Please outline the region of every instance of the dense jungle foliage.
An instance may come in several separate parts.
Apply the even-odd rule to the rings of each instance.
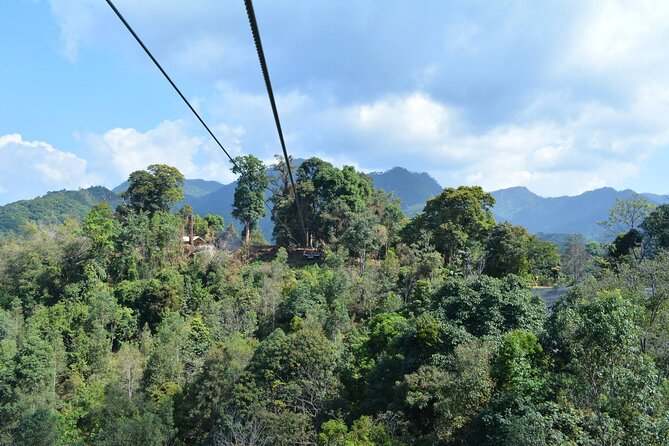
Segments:
[[[103,203],[95,206],[81,224],[71,221],[56,226],[26,225],[25,235],[4,237],[0,246],[0,445],[8,445],[524,445],[665,445],[669,437],[669,303],[669,206],[654,208],[631,201],[618,203],[609,221],[621,233],[609,247],[573,238],[562,253],[516,225],[494,222],[490,210],[495,200],[478,187],[447,188],[410,221],[404,217],[395,198],[373,188],[369,178],[346,166],[342,170],[316,158],[305,161],[296,171],[299,205],[306,225],[304,234],[283,164],[271,185],[276,247],[259,259],[249,243],[233,252],[211,248],[194,251],[181,238],[189,233],[189,208],[171,214],[170,205],[180,200],[183,177],[176,169],[158,164],[132,174],[123,202],[116,210]],[[259,178],[257,161],[246,157],[237,167],[241,179],[235,211],[252,243],[255,223],[265,212],[259,204],[268,178]],[[192,216],[194,233],[212,244],[225,225],[220,216]],[[531,286],[574,285],[550,311]],[[306,240],[326,254],[320,262],[308,262],[291,254]]]

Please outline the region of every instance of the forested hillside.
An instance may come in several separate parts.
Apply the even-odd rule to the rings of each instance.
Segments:
[[[412,217],[421,211],[427,200],[439,194],[443,189],[436,180],[426,173],[411,172],[401,167],[395,167],[385,172],[373,172],[369,174],[375,187],[384,191],[395,194],[401,201],[402,210],[409,216]]]
[[[50,192],[43,196],[29,200],[23,200],[0,207],[0,234],[19,230],[22,224],[26,222],[34,222],[44,224],[53,224],[62,223],[69,218],[81,221],[94,205],[102,201],[108,201],[114,208],[120,201],[115,193],[101,186],[96,186],[76,191],[62,191]]]
[[[609,210],[615,203],[616,199],[626,199],[635,195],[635,191],[629,190],[617,191],[611,188],[601,188],[575,196],[568,196],[544,198],[537,195],[523,187],[515,187],[491,192],[497,203],[494,209],[495,218],[502,221],[509,221],[527,228],[530,232],[537,233],[560,234],[580,234],[589,239],[608,242],[611,238],[598,223],[608,217]],[[642,194],[645,199],[654,204],[664,204],[669,203],[669,197],[665,195],[647,194]]]
[[[632,190],[617,191],[610,188],[602,188],[579,195],[548,198],[538,196],[522,186],[490,192],[496,201],[491,211],[496,220],[523,226],[546,240],[554,241],[564,247],[572,235],[581,234],[588,240],[611,241],[613,236],[606,233],[598,223],[607,218],[609,210],[615,203],[616,199],[625,199],[636,195]],[[111,199],[113,208],[121,201],[117,195],[128,189],[127,181],[110,191],[100,187],[71,191],[53,192],[33,200],[25,200],[0,207],[0,233],[18,229],[24,220],[49,224],[64,221],[68,218],[82,219],[96,202]],[[412,217],[422,210],[427,200],[439,194],[444,189],[427,173],[410,172],[399,166],[382,173],[373,171],[369,175],[375,188],[392,193],[400,199],[400,207],[407,216]],[[213,214],[223,216],[226,221],[233,221],[232,212],[236,182],[224,185],[218,182],[187,178],[184,182],[184,198],[173,206],[174,211],[188,204],[198,215]],[[259,221],[258,228],[270,240],[274,225],[268,215]],[[654,204],[669,203],[669,197],[665,195],[641,194],[645,199]],[[278,174],[272,167],[266,171],[272,179]],[[305,160],[295,160],[294,170]],[[271,198],[268,190],[265,198]]]
[[[116,209],[97,203],[81,222],[35,227],[0,244],[0,445],[534,445],[665,444],[668,437],[669,309],[669,206],[654,207],[639,199],[618,202],[607,223],[621,232],[609,247],[572,238],[564,254],[519,226],[496,222],[491,212],[496,200],[478,187],[446,188],[410,220],[403,214],[395,198],[374,188],[370,178],[349,167],[340,169],[316,158],[306,160],[296,172],[302,219],[288,181],[280,182],[271,198],[278,248],[260,248],[252,235],[265,211],[262,202],[265,169],[251,156],[238,158],[240,180],[233,193],[233,212],[248,242],[236,251],[219,250],[215,240],[229,222],[216,215],[196,216],[187,206],[174,213],[172,207],[183,199],[183,176],[174,168],[157,164],[130,175],[125,202]],[[572,285],[571,291],[548,312],[544,301],[531,292],[531,285]],[[188,232],[192,231],[206,243],[197,248],[181,241]],[[300,254],[306,243],[322,256],[309,261]]]

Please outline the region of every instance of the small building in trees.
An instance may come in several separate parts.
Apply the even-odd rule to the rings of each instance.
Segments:
[[[202,246],[206,244],[206,241],[201,237],[197,235],[193,237],[193,246],[197,247]],[[190,236],[185,235],[187,236],[182,236],[182,242],[185,244],[189,244],[191,243]]]

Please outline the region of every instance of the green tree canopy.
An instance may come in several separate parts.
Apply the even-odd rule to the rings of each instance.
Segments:
[[[275,238],[280,244],[291,244],[292,241],[301,240],[308,245],[336,243],[348,227],[352,216],[363,211],[369,205],[374,189],[370,178],[358,172],[352,166],[345,166],[341,170],[329,163],[317,158],[310,158],[302,163],[298,169],[296,185],[300,199],[301,213],[305,221],[306,239],[302,233],[298,218],[297,208],[293,197],[286,183],[283,191],[277,191],[274,196]]]
[[[129,184],[128,188],[122,195],[129,203],[129,207],[136,212],[145,212],[152,214],[159,211],[168,212],[171,206],[184,198],[183,190],[184,178],[182,174],[174,167],[162,164],[156,164],[148,166],[147,170],[142,170],[131,173],[128,180]]]
[[[484,273],[496,277],[502,277],[509,274],[524,275],[529,273],[530,265],[528,255],[531,236],[524,227],[512,225],[508,221],[495,226],[492,230],[486,244],[488,255],[485,262]]]
[[[656,248],[669,248],[669,204],[663,204],[654,209],[645,219],[641,225],[641,227],[649,238],[652,244]]]
[[[534,281],[543,284],[553,284],[557,278],[560,258],[556,246],[549,242],[539,240],[536,235],[532,235],[523,227],[504,222],[493,227],[486,243],[486,257],[483,272],[494,277],[503,277],[510,274],[525,276],[531,275]]]
[[[482,246],[495,222],[491,210],[495,202],[494,198],[478,186],[461,186],[456,189],[447,187],[442,193],[428,201],[422,213],[417,215],[404,229],[405,239],[410,242],[419,242],[422,238],[444,256],[449,265],[455,265],[462,262],[471,264],[476,253],[482,254]]]
[[[91,240],[94,254],[101,260],[106,261],[108,255],[112,250],[114,246],[114,237],[118,235],[119,230],[118,223],[113,217],[112,210],[107,202],[103,202],[95,205],[86,216],[83,223],[83,231]]]
[[[235,157],[235,162],[232,169],[233,173],[238,174],[237,184],[235,189],[232,215],[244,224],[244,237],[247,243],[250,241],[251,232],[257,224],[258,220],[266,215],[264,204],[264,199],[265,189],[269,184],[269,179],[267,175],[265,167],[261,160],[251,155]]]
[[[655,206],[639,194],[634,194],[626,199],[617,198],[614,205],[610,210],[610,214],[608,219],[597,223],[604,228],[605,228],[607,235],[616,236],[621,233],[625,233],[633,229],[638,228],[647,216],[651,213]]]

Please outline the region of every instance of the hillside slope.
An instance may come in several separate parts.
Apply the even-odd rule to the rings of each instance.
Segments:
[[[533,233],[551,233],[574,234],[579,233],[588,239],[598,240],[602,241],[607,239],[602,228],[596,223],[608,218],[610,209],[615,203],[616,199],[623,199],[631,197],[635,192],[631,190],[616,191],[612,188],[602,188],[586,192],[576,196],[567,196],[544,198],[533,193],[524,187],[515,187],[491,192],[497,202],[493,210],[496,221],[508,221],[514,224],[523,226]],[[656,204],[669,203],[669,197],[665,195],[641,194],[647,199]]]
[[[95,186],[90,188],[73,191],[66,190],[50,192],[43,196],[28,200],[23,200],[8,204],[0,207],[0,233],[5,232],[17,231],[25,221],[39,222],[45,224],[56,224],[61,223],[68,219],[82,219],[95,204],[102,201],[108,201],[113,208],[117,206],[120,201],[117,194],[102,186]]]
[[[401,206],[404,212],[410,217],[415,215],[422,210],[427,200],[440,193],[443,189],[436,180],[426,173],[411,172],[401,167],[395,167],[385,172],[373,172],[369,174],[373,181],[375,187],[394,194],[401,199]]]
[[[506,221],[526,227],[530,232],[565,238],[564,234],[582,234],[585,238],[603,241],[607,239],[597,222],[608,218],[610,208],[615,204],[615,200],[629,197],[635,192],[630,190],[617,191],[611,188],[601,188],[578,195],[544,198],[523,187],[513,187],[490,192],[497,201],[492,213],[497,221]],[[123,183],[111,191],[100,186],[74,191],[51,192],[41,197],[0,206],[0,232],[16,231],[24,221],[39,221],[47,224],[63,222],[67,218],[81,219],[95,203],[107,199],[114,208],[120,201],[118,194],[127,188],[127,183]],[[402,208],[407,215],[412,216],[423,210],[426,200],[442,192],[442,188],[429,174],[412,172],[400,167],[396,167],[385,172],[374,172],[369,174],[376,188],[393,193],[401,199]],[[184,185],[185,199],[174,206],[175,211],[188,203],[201,216],[209,213],[223,216],[227,223],[239,224],[231,215],[236,183],[224,184],[214,181],[187,179]],[[260,228],[267,238],[271,238],[273,225],[268,214],[260,223]],[[669,203],[669,195],[641,194],[655,204]]]

